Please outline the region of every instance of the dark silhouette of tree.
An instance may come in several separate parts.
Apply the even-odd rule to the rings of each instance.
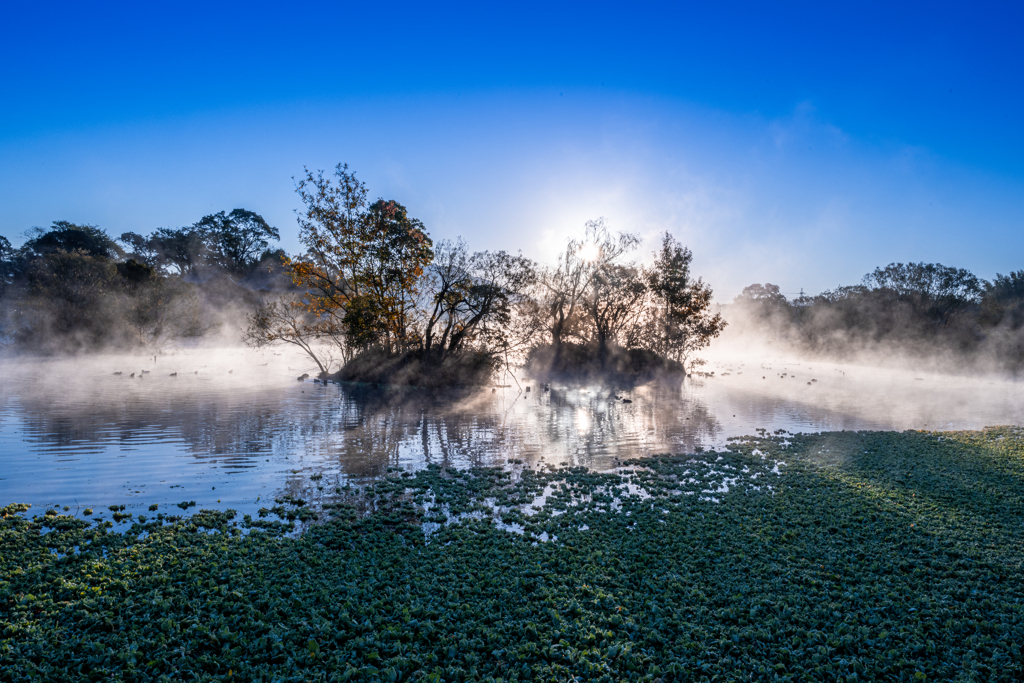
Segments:
[[[779,305],[788,303],[787,299],[780,291],[779,286],[769,283],[764,284],[756,283],[744,288],[741,293],[736,299],[737,302],[745,301],[761,303],[771,305]]]
[[[57,249],[29,261],[25,271],[26,285],[21,308],[21,330],[39,342],[45,336],[62,337],[77,336],[82,344],[99,345],[116,326],[113,295],[117,292],[117,271],[114,263],[102,257],[91,255],[84,249],[69,251]]]
[[[159,265],[160,257],[160,252],[156,247],[152,237],[146,237],[140,234],[133,232],[126,232],[121,234],[117,241],[126,247],[126,257],[155,268]]]
[[[181,228],[177,229],[159,228],[149,237],[147,244],[154,254],[155,264],[162,269],[183,276],[187,276],[206,263],[210,252],[206,237],[202,232],[193,228]]]
[[[583,238],[579,240],[572,239],[568,241],[565,251],[559,255],[557,265],[544,271],[539,280],[540,284],[539,303],[554,351],[554,365],[560,363],[563,338],[572,333],[584,322],[586,298],[591,289],[594,276],[601,269],[615,264],[620,257],[635,248],[639,243],[639,237],[624,233],[613,236],[608,230],[605,219],[587,222]]]
[[[79,252],[85,255],[102,259],[113,259],[123,255],[123,250],[102,230],[96,226],[75,224],[67,221],[55,221],[49,230],[37,228],[32,231],[34,235],[23,245],[23,250],[29,258],[43,256],[60,251],[67,252]]]
[[[949,267],[938,264],[914,263],[892,263],[883,268],[879,268],[864,277],[864,284],[874,289],[882,290],[910,304],[916,311],[942,326],[947,326],[954,317],[969,306],[980,301],[982,290],[982,282],[968,270]]]
[[[652,320],[652,350],[681,363],[688,369],[699,363],[692,355],[709,345],[711,340],[719,335],[727,324],[719,313],[711,314],[712,289],[700,279],[693,280],[689,272],[693,254],[666,232],[663,236],[661,248],[655,255],[655,262],[649,271],[648,282],[655,304]],[[767,285],[763,289],[751,291],[771,297],[781,296],[774,285]]]
[[[612,343],[627,347],[641,345],[639,328],[647,312],[646,299],[649,293],[642,270],[634,265],[619,265],[612,263],[603,263],[595,271],[586,301],[586,309],[602,365],[606,363]]]
[[[1024,326],[1024,270],[1012,271],[1007,275],[997,274],[993,281],[984,283],[984,292],[981,299],[981,313],[980,320],[983,325],[992,327],[1000,325],[1007,325],[1011,330],[1016,330]]]
[[[0,298],[2,298],[8,286],[12,283],[17,271],[16,252],[9,241],[6,237],[0,236]]]
[[[451,353],[456,353],[470,343],[478,341],[503,350],[511,345],[510,331],[516,306],[523,304],[536,277],[534,264],[527,258],[502,251],[469,254],[463,241],[452,242],[444,241],[436,248],[434,261],[428,269],[429,298],[423,334],[423,348],[441,360]]]
[[[237,273],[246,272],[258,263],[262,254],[269,248],[270,240],[279,241],[280,237],[278,230],[267,223],[259,214],[239,207],[228,213],[222,212],[205,216],[193,226],[192,230],[202,237],[206,247],[205,256],[214,264],[230,272]]]

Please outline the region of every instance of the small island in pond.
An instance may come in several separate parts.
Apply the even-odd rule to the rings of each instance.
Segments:
[[[306,209],[298,218],[306,254],[284,260],[295,291],[262,304],[250,318],[245,340],[251,345],[292,344],[302,349],[318,364],[322,378],[364,383],[431,387],[488,385],[502,372],[522,364],[536,378],[642,380],[668,374],[682,376],[700,361],[695,355],[726,327],[720,314],[711,312],[711,288],[690,272],[692,253],[666,232],[650,266],[626,260],[641,244],[637,235],[612,233],[603,220],[588,222],[581,238],[569,240],[553,267],[542,267],[521,255],[500,251],[471,252],[462,240],[433,242],[422,224],[395,201],[367,202],[368,190],[346,166],[338,165],[333,178],[307,172],[297,187]]]

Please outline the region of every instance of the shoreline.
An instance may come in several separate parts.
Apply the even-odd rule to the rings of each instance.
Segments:
[[[306,506],[283,500],[262,518],[230,519],[225,512],[203,511],[168,524],[135,518],[126,533],[114,533],[60,514],[6,515],[0,525],[0,662],[11,678],[252,679],[287,676],[327,680],[565,680],[687,680],[718,675],[766,677],[950,678],[967,673],[992,681],[1021,677],[1020,642],[1024,641],[1021,514],[1024,510],[1024,429],[1001,427],[972,432],[833,432],[738,439],[725,451],[644,458],[603,473],[576,467],[398,471],[358,494],[342,496],[299,536],[287,535],[286,522],[300,521]]]

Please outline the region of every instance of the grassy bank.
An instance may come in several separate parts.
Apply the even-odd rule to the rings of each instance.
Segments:
[[[429,470],[395,475],[359,493],[342,491],[326,522],[290,538],[268,520],[310,516],[300,501],[284,500],[261,520],[232,520],[224,513],[202,512],[187,518],[124,522],[121,534],[54,513],[26,520],[9,508],[0,526],[0,680],[382,680],[696,680],[1020,680],[1024,675],[1020,645],[1024,640],[1024,432],[1009,428],[970,433],[849,433],[749,439],[722,453],[648,459],[610,475],[577,470],[537,471],[514,464],[511,472]]]

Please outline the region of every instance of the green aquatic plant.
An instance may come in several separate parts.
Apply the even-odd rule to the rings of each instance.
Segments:
[[[358,490],[350,487],[315,512],[306,501],[282,496],[261,520],[205,509],[183,518],[136,519],[123,533],[61,513],[29,517],[27,506],[8,505],[0,513],[0,680],[566,681],[859,680],[1021,680],[1024,633],[1024,528],[1024,432],[1012,427],[965,433],[873,432],[748,437],[700,455],[650,457],[606,473],[577,468],[453,470],[432,466],[406,477],[397,472]],[[305,515],[304,533],[292,532]]]

